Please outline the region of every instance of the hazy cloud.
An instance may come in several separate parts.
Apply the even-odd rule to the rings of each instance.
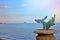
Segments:
[[[10,6],[0,6],[0,8],[13,8]]]
[[[27,7],[27,4],[26,3],[22,3],[21,6],[23,7]]]
[[[57,9],[60,10],[60,0],[54,0],[54,7],[57,11]]]

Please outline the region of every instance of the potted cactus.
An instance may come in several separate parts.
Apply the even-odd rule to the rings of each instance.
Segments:
[[[52,26],[55,25],[55,19],[56,15],[54,15],[49,21],[45,22],[45,21],[47,18],[47,16],[46,16],[42,19],[36,19],[34,20],[38,23],[42,23],[43,25],[43,29],[38,29],[33,32],[38,34],[36,38],[38,40],[55,40],[55,38],[53,34],[56,33],[56,30],[52,29],[48,29]]]

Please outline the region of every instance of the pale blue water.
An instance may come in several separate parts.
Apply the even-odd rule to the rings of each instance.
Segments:
[[[2,38],[6,40],[35,40],[36,33],[35,35],[34,30],[38,29],[42,29],[42,24],[34,23],[24,23],[26,24],[22,23],[16,23],[14,24],[0,24],[0,38]],[[57,31],[56,35],[55,33],[56,39],[56,40],[60,40],[60,24],[58,23],[54,26],[50,28],[58,30]]]

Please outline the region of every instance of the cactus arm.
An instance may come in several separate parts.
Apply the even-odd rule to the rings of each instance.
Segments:
[[[55,14],[46,24],[46,29],[48,29],[52,26],[55,25]]]
[[[39,19],[35,19],[36,22],[39,23],[42,21]]]
[[[36,19],[34,20],[38,23],[42,22],[40,23],[44,23],[44,19],[45,21],[47,17],[46,15],[44,18],[40,20],[41,19]]]
[[[46,24],[44,20],[46,20],[47,16],[44,17],[44,18],[40,20],[41,19],[35,19],[36,22],[39,23],[41,22],[43,25],[43,29],[45,29],[45,24]]]
[[[41,20],[43,21],[47,19],[47,16],[46,16]]]

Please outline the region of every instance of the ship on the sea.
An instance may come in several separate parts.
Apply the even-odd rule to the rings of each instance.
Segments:
[[[28,22],[23,22],[26,23]]]

